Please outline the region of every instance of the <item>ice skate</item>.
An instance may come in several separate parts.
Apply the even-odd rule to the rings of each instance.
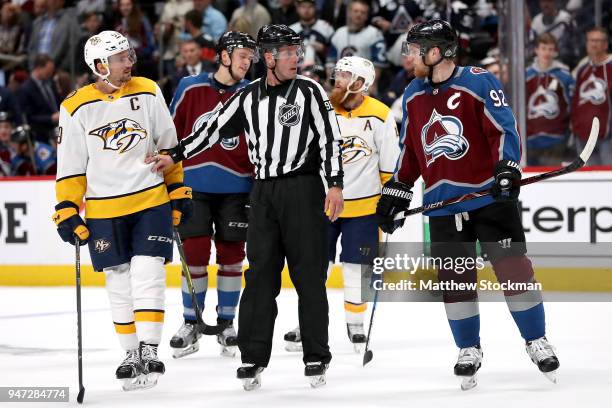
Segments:
[[[353,324],[347,323],[347,334],[350,341],[353,345],[355,353],[362,354],[365,348],[367,338],[365,333],[364,328],[362,323]]]
[[[157,345],[141,343],[140,348],[140,357],[143,369],[140,381],[140,388],[145,389],[155,386],[159,377],[165,373],[165,364],[159,360],[157,356]]]
[[[244,390],[249,391],[257,389],[261,387],[261,373],[264,369],[264,367],[255,364],[243,363],[242,366],[237,369],[237,378],[242,380]]]
[[[219,325],[228,323],[227,327],[223,331],[222,333],[217,335],[217,340],[221,347],[221,355],[225,357],[234,357],[236,353],[238,344],[236,332],[233,326],[233,321],[219,318],[218,317],[217,322]]]
[[[548,341],[545,336],[526,343],[526,351],[531,359],[538,367],[541,372],[552,382],[556,384],[557,382],[556,371],[560,365],[557,356],[555,355],[553,346]]]
[[[311,387],[316,388],[320,387],[326,384],[326,378],[325,374],[329,364],[325,364],[321,362],[308,362],[306,364],[304,374],[309,380]]]
[[[201,336],[196,324],[185,322],[179,329],[170,341],[170,345],[173,350],[173,358],[180,358],[196,352],[199,350],[199,345],[198,340]]]
[[[284,339],[286,343],[285,350],[291,352],[302,352],[302,346],[301,339],[300,330],[299,326],[293,330],[288,332],[284,335]]]
[[[462,377],[461,389],[465,391],[474,388],[477,384],[477,372],[481,366],[483,356],[483,352],[479,346],[464,348],[460,349],[458,360],[454,368],[454,374],[457,376]]]
[[[122,389],[125,391],[132,391],[140,388],[140,378],[143,368],[140,359],[139,352],[136,348],[135,350],[130,350],[126,352],[126,357],[116,370],[116,378],[122,382]]]

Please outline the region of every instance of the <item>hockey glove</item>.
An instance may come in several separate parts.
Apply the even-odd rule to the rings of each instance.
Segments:
[[[74,245],[75,237],[78,237],[80,241],[80,245],[83,245],[87,243],[90,233],[85,223],[78,213],[79,209],[77,205],[69,201],[63,201],[55,206],[56,211],[53,216],[52,219],[57,226],[58,233],[64,242],[68,242]]]
[[[174,227],[181,225],[191,217],[193,213],[192,189],[181,183],[177,183],[167,186],[172,208],[172,219]]]
[[[409,208],[413,194],[409,186],[401,182],[390,180],[383,186],[380,200],[377,205],[376,213],[378,217],[378,223],[383,232],[388,233],[392,233],[404,224],[404,219],[395,221],[393,219],[395,215]]]
[[[499,202],[514,201],[518,198],[520,191],[521,169],[519,164],[510,160],[500,160],[497,164],[494,170],[494,183],[491,189],[491,195],[495,201]]]

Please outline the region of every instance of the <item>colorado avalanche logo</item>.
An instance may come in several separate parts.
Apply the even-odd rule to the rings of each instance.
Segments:
[[[365,140],[357,136],[349,136],[343,138],[342,151],[342,159],[344,165],[357,162],[363,158],[371,155],[372,149],[368,145]]]
[[[212,111],[206,112],[199,116],[194,123],[192,127],[192,132],[194,132],[198,129],[206,125],[206,122],[223,107],[223,103],[219,102]],[[237,136],[229,138],[222,138],[220,141],[220,145],[226,150],[233,150],[237,148],[241,139]]]
[[[602,104],[606,99],[607,84],[602,79],[595,76],[591,74],[591,75],[586,81],[581,84],[579,91],[579,95],[580,99],[578,104],[581,105],[588,102],[597,105]]]
[[[469,149],[469,143],[463,134],[463,126],[460,120],[453,116],[442,116],[434,109],[428,123],[422,128],[421,135],[421,139],[426,159],[427,166],[434,162],[438,157],[443,156],[451,160],[457,160],[463,157]]]
[[[558,97],[555,92],[539,87],[534,94],[531,95],[528,102],[528,119],[534,119],[542,117],[548,119],[555,119],[559,114],[560,110]]]
[[[96,136],[102,139],[104,144],[103,147],[104,150],[114,150],[120,153],[124,153],[132,149],[143,139],[147,138],[147,132],[142,126],[132,119],[124,118],[117,121],[109,123],[89,132],[89,135]]]

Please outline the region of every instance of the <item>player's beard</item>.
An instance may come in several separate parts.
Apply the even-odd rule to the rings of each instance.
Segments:
[[[339,108],[337,107],[341,107],[344,98],[346,93],[346,88],[333,88],[329,97],[330,101],[334,107]]]
[[[420,78],[424,78],[428,77],[430,68],[425,65],[422,63],[416,63],[414,67],[414,73],[415,77]]]

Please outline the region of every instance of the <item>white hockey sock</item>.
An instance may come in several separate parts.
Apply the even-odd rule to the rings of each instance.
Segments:
[[[110,301],[111,313],[115,328],[121,347],[125,350],[132,350],[138,348],[139,343],[136,331],[131,291],[130,274],[130,264],[126,263],[118,266],[103,269],[106,277],[105,282],[108,296]]]
[[[160,344],[164,318],[164,310],[166,279],[165,277],[164,258],[160,257],[142,256],[132,256],[130,271],[136,328],[139,341],[149,344]]]
[[[350,324],[359,324],[364,322],[365,311],[367,310],[367,303],[362,302],[361,283],[361,271],[362,265],[351,263],[343,263],[342,272],[343,270],[344,290],[344,303],[346,322]]]

